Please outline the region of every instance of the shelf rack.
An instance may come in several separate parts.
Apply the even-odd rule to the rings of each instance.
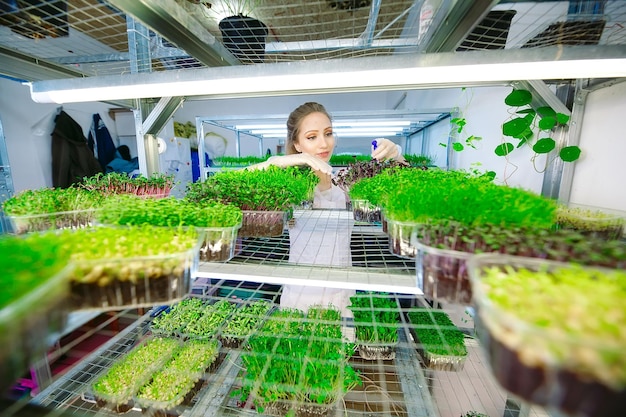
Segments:
[[[317,210],[295,210],[293,220],[281,236],[270,238],[250,238],[242,240],[239,253],[228,263],[201,263],[199,269],[198,276],[202,278],[221,278],[281,285],[288,284],[351,289],[365,289],[373,291],[390,291],[407,294],[419,295],[423,294],[416,285],[415,260],[392,255],[388,249],[388,238],[382,231],[382,225],[354,222],[352,212],[344,210]],[[334,258],[329,255],[334,249],[328,246],[334,242],[333,236],[339,232],[351,237],[350,242],[344,242],[351,247],[351,265],[328,265]],[[314,252],[305,260],[290,261],[290,239],[308,240],[306,249]]]
[[[294,221],[283,235],[273,238],[242,239],[239,254],[226,263],[202,264],[190,295],[211,301],[226,300],[241,302],[246,299],[265,299],[279,305],[283,285],[292,271],[298,283],[321,286],[326,285],[364,290],[383,291],[395,302],[400,319],[397,327],[399,339],[394,360],[364,360],[356,350],[349,363],[363,375],[363,385],[347,393],[331,416],[375,417],[379,416],[426,417],[455,417],[474,410],[492,417],[546,417],[549,413],[510,398],[496,383],[487,367],[482,351],[474,337],[472,317],[464,307],[452,305],[438,305],[464,333],[468,356],[462,369],[447,371],[429,369],[420,354],[420,344],[414,337],[406,314],[412,307],[432,307],[409,283],[415,284],[413,261],[390,254],[380,225],[355,224],[350,212],[329,210],[303,210],[294,212]],[[91,383],[148,334],[153,317],[162,312],[166,306],[156,306],[145,314],[135,310],[123,310],[119,315],[132,320],[131,324],[56,380],[23,406],[33,405],[49,412],[49,416],[119,416],[114,412],[98,407],[91,392]],[[180,415],[184,417],[235,416],[259,416],[256,410],[241,408],[231,393],[242,383],[242,349],[221,347],[217,369],[206,374],[205,383],[189,403],[184,405]],[[307,263],[289,263],[289,231],[304,230],[308,220],[315,230],[330,232],[330,225],[349,228],[352,266],[324,266]],[[343,322],[344,334],[352,338],[354,323],[344,317]],[[20,415],[19,403],[3,414],[9,417]],[[146,416],[138,407],[123,415],[130,417]]]

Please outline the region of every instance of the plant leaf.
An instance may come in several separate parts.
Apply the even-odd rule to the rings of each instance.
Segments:
[[[525,109],[521,109],[517,111],[516,110],[516,114],[533,114],[533,118],[536,113],[534,109],[530,108],[523,108]]]
[[[556,126],[557,122],[556,118],[551,116],[549,117],[545,117],[540,120],[538,124],[538,125],[541,130],[550,130]]]
[[[499,156],[504,156],[510,153],[514,148],[513,144],[509,143],[508,141],[497,146],[494,150],[495,154]]]
[[[538,114],[542,117],[550,117],[554,118],[556,117],[556,113],[551,107],[547,106],[541,106],[543,107],[538,107],[536,110]]]
[[[556,148],[556,142],[551,138],[542,138],[537,141],[532,147],[533,151],[539,154],[549,153],[551,151]]]
[[[532,100],[532,95],[530,91],[526,90],[514,90],[504,99],[506,105],[513,106],[521,106],[529,104]]]
[[[463,150],[464,150],[464,148],[463,144],[459,142],[455,142],[454,144],[453,142],[453,150],[459,152]]]
[[[581,149],[577,146],[569,146],[562,148],[559,153],[559,157],[564,161],[567,162],[571,162],[575,161],[580,158],[581,153]]]
[[[502,133],[507,136],[518,138],[520,134],[530,128],[531,122],[527,118],[523,118],[519,117],[521,118],[516,118],[511,120],[507,122],[502,125]]]
[[[563,125],[568,123],[570,119],[570,116],[567,115],[562,113],[556,113],[557,122]]]

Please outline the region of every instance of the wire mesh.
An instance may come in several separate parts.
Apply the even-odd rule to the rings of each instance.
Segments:
[[[280,366],[296,363],[293,380],[273,385],[275,391],[293,392],[306,382],[315,383],[309,373],[310,367],[335,369],[341,364],[340,377],[346,377],[349,368],[354,371],[359,381],[346,390],[338,390],[326,416],[424,416],[457,417],[471,411],[489,416],[516,415],[548,416],[544,410],[533,408],[521,413],[522,404],[502,391],[492,377],[473,332],[473,321],[469,310],[453,305],[431,305],[419,297],[403,294],[372,292],[359,292],[371,307],[361,309],[368,314],[393,314],[397,320],[389,324],[397,336],[393,349],[393,357],[363,357],[362,343],[352,330],[365,324],[357,318],[341,318],[337,321],[335,316],[276,314],[287,311],[276,304],[282,288],[261,283],[221,280],[212,280],[209,292],[209,282],[199,283],[192,297],[205,303],[205,307],[219,302],[235,304],[238,308],[262,299],[273,307],[263,317],[253,316],[259,324],[239,345],[233,346],[222,343],[217,364],[202,377],[202,383],[185,402],[174,410],[163,410],[168,415],[197,416],[265,415],[284,414],[290,408],[300,408],[303,403],[302,397],[281,402],[263,402],[261,386],[264,380],[270,380],[280,374]],[[92,390],[93,382],[153,333],[156,319],[175,310],[171,306],[161,306],[137,317],[134,322],[55,381],[31,401],[52,415],[115,416],[120,414],[98,404]],[[415,311],[425,312],[428,317],[445,313],[451,320],[450,324],[432,328],[437,335],[450,330],[460,332],[467,354],[463,361],[452,366],[444,361],[436,363],[430,362],[424,351],[433,348],[420,340],[417,335],[428,326],[411,321]],[[123,415],[132,416],[152,415],[155,410],[147,411],[135,404]],[[232,314],[222,320],[214,337],[219,337],[236,315]],[[256,401],[242,397],[241,388],[250,387]],[[261,373],[253,379],[245,379],[252,372],[255,361]],[[344,352],[345,356],[333,356],[330,352]],[[291,344],[288,350],[281,350],[286,342]],[[315,389],[308,387],[305,392],[310,395]],[[448,347],[445,337],[441,347]],[[270,334],[263,329],[275,329]],[[386,306],[376,307],[381,302]]]
[[[204,67],[201,61],[184,51],[185,45],[175,45],[171,39],[176,25],[187,28],[196,27],[196,38],[207,33],[223,45],[243,64],[282,62],[414,53],[424,50],[427,34],[442,28],[428,26],[439,9],[432,10],[433,1],[389,0],[381,2],[347,0],[343,1],[329,0],[305,1],[266,0],[255,2],[250,15],[261,22],[259,27],[250,23],[224,30],[219,25],[223,16],[218,13],[220,2],[173,0],[167,3],[179,20],[171,27],[149,27],[144,31],[135,30],[127,23],[127,13],[105,1],[91,0],[37,0],[9,1],[0,1],[0,45],[40,59],[46,59],[88,75],[124,74],[131,71],[131,53],[136,44],[149,50],[149,58],[137,63],[139,72],[143,72]],[[622,45],[626,43],[626,6],[622,0],[594,1],[563,2],[502,2],[494,6],[486,15],[469,27],[465,36],[456,47],[457,51],[533,48],[554,45]],[[132,17],[140,24],[145,16],[140,15]],[[247,33],[252,36],[250,41],[241,43]],[[447,7],[454,2],[437,2]],[[442,16],[451,10],[441,9]]]

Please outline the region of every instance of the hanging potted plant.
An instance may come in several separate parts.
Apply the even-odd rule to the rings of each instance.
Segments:
[[[567,127],[570,116],[557,112],[549,106],[533,107],[532,103],[533,97],[530,91],[523,89],[513,89],[504,100],[505,104],[511,107],[512,116],[502,124],[502,132],[504,139],[494,150],[496,155],[506,157],[515,150],[526,145],[530,147],[535,154],[530,158],[533,166],[537,172],[544,172],[549,164],[557,158],[564,162],[573,162],[579,159],[581,155],[581,149],[577,146],[558,146],[557,142],[549,136],[549,132],[558,127]],[[555,152],[555,157],[547,157],[543,168],[538,168],[536,164],[537,156]],[[510,140],[518,141],[516,143]]]
[[[251,16],[255,13],[259,4],[259,0],[225,0],[216,4],[216,9],[211,8],[213,12],[225,17],[220,20],[218,24],[221,33],[224,46],[237,58],[243,63],[248,64],[263,63],[265,55],[265,50],[266,38],[269,32],[267,26],[261,21]]]

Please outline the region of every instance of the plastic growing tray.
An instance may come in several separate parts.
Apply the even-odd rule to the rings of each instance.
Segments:
[[[367,200],[352,200],[351,204],[353,215],[354,220],[357,221],[371,223],[381,223],[381,208],[372,204]]]
[[[560,207],[557,211],[557,221],[556,226],[559,228],[575,230],[587,236],[609,240],[620,239],[623,237],[626,220],[626,212],[622,211],[605,209],[589,206],[573,204],[567,207]]]
[[[462,370],[467,358],[467,350],[464,344],[464,335],[454,324],[448,315],[443,310],[425,309],[414,308],[409,310],[407,316],[411,325],[410,330],[417,344],[417,349],[421,356],[426,367],[430,369],[444,371],[458,371]],[[464,345],[456,344],[460,342]],[[438,314],[438,318],[434,317]],[[428,342],[427,346],[424,342]]]
[[[389,238],[389,251],[393,254],[407,258],[414,258],[416,255],[416,249],[414,244],[411,239],[412,234],[416,231],[420,224],[412,222],[405,222],[397,221],[386,217],[387,222],[386,231]]]
[[[624,327],[624,287],[617,282],[626,279],[625,272],[620,270],[621,276],[607,282],[602,277],[617,271],[597,268],[587,268],[564,263],[501,255],[488,254],[474,256],[469,262],[472,285],[477,312],[475,319],[476,329],[495,377],[502,387],[522,399],[571,415],[586,417],[615,417],[623,415],[623,407],[626,402],[626,361],[624,337],[619,329]],[[519,277],[513,282],[508,281],[511,276]],[[528,272],[519,276],[517,271]]]
[[[77,229],[91,227],[94,223],[97,209],[90,209],[88,210],[81,210],[49,213],[33,215],[15,216],[8,216],[15,234],[20,234],[58,229]]]
[[[0,389],[6,389],[28,370],[29,366],[35,361],[43,358],[49,347],[49,336],[60,331],[65,325],[68,315],[67,296],[69,291],[68,278],[69,268],[64,268],[28,293],[0,309]]]
[[[287,216],[285,211],[259,211],[243,210],[242,228],[239,231],[239,237],[272,237],[281,236],[284,230]]]
[[[443,301],[459,304],[469,305],[472,300],[472,291],[467,268],[467,260],[472,257],[472,253],[441,249],[425,245],[413,240],[416,250],[416,265],[417,285],[423,292],[425,297],[432,300]]]
[[[166,415],[179,416],[185,411],[178,406],[188,404],[205,383],[205,374],[217,360],[221,346],[219,341],[213,340],[204,343],[188,342],[180,346],[174,353],[171,359],[152,375],[149,382],[140,388],[134,399],[135,404],[138,404],[147,415]],[[180,363],[176,364],[179,360],[186,366],[192,366],[193,369],[181,368]]]
[[[396,348],[397,344],[362,342],[357,340],[357,349],[360,357],[366,360],[391,360],[395,359],[396,353]]]
[[[201,228],[204,236],[200,248],[199,255],[200,261],[211,262],[225,262],[231,259],[236,254],[236,250],[238,243],[238,232],[241,227],[241,223],[237,225],[229,227],[215,227]]]
[[[172,356],[181,343],[178,339],[149,337],[136,346],[119,360],[92,384],[92,390],[98,406],[120,413],[126,412],[134,407],[134,398],[139,389],[144,385],[149,382],[153,374],[159,370]]]
[[[167,304],[182,300],[191,291],[191,282],[197,272],[199,252],[198,245],[192,249],[178,253],[156,256],[106,259],[76,262],[70,277],[70,301],[73,309],[115,309],[137,307],[148,307],[157,304]]]

